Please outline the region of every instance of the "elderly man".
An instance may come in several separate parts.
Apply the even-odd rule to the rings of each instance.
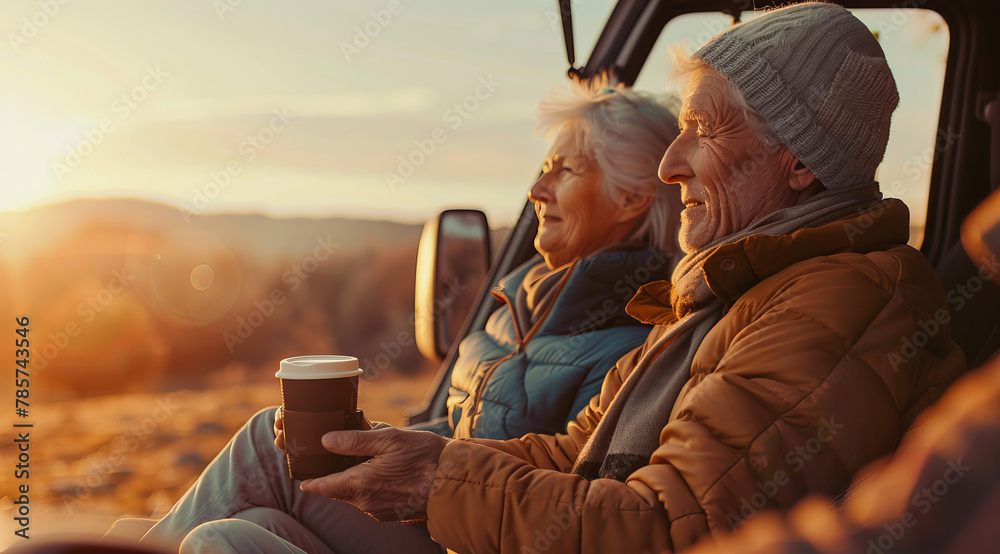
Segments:
[[[1000,535],[996,522],[1000,507],[1000,358],[993,343],[985,347],[992,354],[986,363],[954,384],[943,398],[919,417],[893,456],[872,463],[855,482],[845,503],[837,508],[819,497],[801,501],[787,518],[773,513],[764,515],[734,535],[718,542],[712,552],[767,553],[787,552],[806,553],[837,553],[864,552],[871,554],[937,552],[995,552]],[[975,278],[1000,286],[1000,275],[996,270],[1000,253],[1000,171],[992,172],[993,193],[973,210],[962,225],[960,245],[978,268]],[[986,105],[986,118],[998,132],[1000,97]],[[996,320],[980,320],[979,324],[992,328]],[[995,137],[991,148],[1000,149]]]
[[[661,180],[680,185],[685,205],[680,240],[687,255],[668,282],[647,284],[628,306],[633,317],[657,325],[643,346],[622,358],[607,375],[602,390],[562,436],[527,435],[510,441],[448,440],[429,433],[392,429],[326,434],[323,446],[338,453],[373,455],[373,461],[337,474],[301,483],[302,491],[350,501],[381,520],[426,520],[433,539],[454,550],[476,552],[667,551],[680,549],[711,533],[728,532],[763,508],[787,508],[807,493],[839,494],[860,467],[895,448],[905,427],[964,370],[964,360],[939,314],[947,314],[943,289],[925,258],[907,245],[908,211],[898,200],[882,200],[873,176],[886,148],[891,115],[899,101],[894,82],[877,41],[862,23],[838,5],[809,3],[776,10],[720,34],[681,66],[688,88],[680,119],[681,133],[662,158]],[[220,521],[192,533],[251,540],[253,523]],[[220,534],[226,524],[240,527]]]
[[[763,514],[737,533],[718,541],[713,545],[696,545],[691,552],[760,554],[792,553],[848,553],[885,554],[941,552],[992,552],[1000,540],[1000,528],[995,524],[1000,510],[1000,357],[995,343],[983,345],[988,361],[952,385],[941,400],[921,414],[892,456],[877,461],[858,474],[843,505],[835,506],[826,499],[814,497],[799,502],[787,517],[774,513]],[[1000,274],[996,270],[1000,253],[1000,167],[992,166],[992,192],[962,224],[960,249],[978,269],[974,277],[987,286],[1000,286]],[[986,121],[992,124],[994,133],[1000,133],[1000,94],[985,106]],[[991,330],[996,324],[995,317],[976,318],[978,324]],[[998,304],[977,296],[975,302],[984,302],[994,315]],[[1000,134],[994,134],[993,152],[1000,150]]]

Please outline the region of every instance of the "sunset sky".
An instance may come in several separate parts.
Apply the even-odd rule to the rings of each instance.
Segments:
[[[152,199],[195,212],[247,211],[279,216],[348,216],[421,221],[443,207],[477,207],[486,210],[495,226],[508,225],[520,210],[547,147],[533,135],[535,104],[564,79],[566,63],[554,1],[454,2],[278,0],[133,1],[95,0],[68,3],[49,16],[37,0],[5,0],[0,12],[4,40],[0,60],[0,211],[78,198],[125,196]],[[899,183],[887,194],[904,198],[922,219],[929,146],[934,137],[948,32],[933,17],[901,11],[861,15],[873,30],[878,30],[904,98],[893,124],[893,142],[880,176],[884,184]],[[725,17],[699,16],[675,21],[659,41],[637,87],[662,93],[667,74],[666,47],[685,38],[692,47],[724,28]],[[574,1],[578,63],[585,60],[614,3],[604,0]],[[423,161],[410,171],[399,158]]]

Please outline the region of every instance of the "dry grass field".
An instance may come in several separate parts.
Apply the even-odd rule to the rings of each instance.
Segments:
[[[264,377],[248,379],[237,373],[216,380],[229,381],[209,389],[184,389],[160,393],[139,393],[55,401],[39,402],[32,416],[30,473],[31,537],[71,531],[101,535],[118,517],[156,517],[170,508],[245,421],[259,409],[281,403],[278,384],[263,367],[258,373]],[[359,402],[370,419],[402,424],[405,407],[419,403],[433,376],[430,372],[416,377],[400,377],[383,373],[377,380],[360,382]],[[13,544],[13,499],[4,496],[0,505],[0,549]],[[5,428],[0,440],[5,467],[12,464],[12,433]],[[2,491],[14,490],[13,473],[5,470],[0,481]]]

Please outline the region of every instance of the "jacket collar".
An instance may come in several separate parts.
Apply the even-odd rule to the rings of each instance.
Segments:
[[[669,278],[675,262],[669,256],[645,247],[623,245],[622,249],[605,252],[579,261],[573,269],[568,281],[556,299],[551,311],[535,335],[561,334],[573,335],[601,328],[606,328],[638,324],[633,318],[626,313],[626,305],[643,283]],[[536,256],[501,280],[492,292],[497,299],[513,307],[516,294],[524,294],[521,285],[528,271],[535,265],[542,262],[540,256]],[[515,326],[521,333],[526,332],[530,322],[519,322],[512,308]]]
[[[909,234],[909,212],[904,203],[896,199],[888,199],[858,213],[818,227],[800,229],[790,234],[777,236],[752,235],[730,244],[723,245],[706,258],[703,268],[709,288],[728,310],[744,293],[759,283],[792,265],[815,257],[851,252],[864,254],[906,244]],[[671,286],[669,282],[654,282],[641,287],[627,307],[627,312],[639,321],[651,324],[665,325],[677,320],[669,301]]]

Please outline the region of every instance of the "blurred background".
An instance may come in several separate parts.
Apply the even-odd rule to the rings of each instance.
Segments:
[[[39,533],[76,524],[101,531],[117,517],[159,515],[169,508],[244,421],[260,408],[281,402],[274,374],[279,360],[293,355],[335,353],[357,356],[366,370],[359,401],[369,417],[400,424],[405,408],[421,401],[438,366],[421,358],[413,343],[413,283],[417,240],[422,222],[447,207],[482,208],[499,234],[515,222],[548,148],[534,133],[535,104],[564,79],[567,66],[556,1],[508,0],[501,3],[390,0],[345,2],[254,0],[113,1],[5,0],[0,13],[0,227],[0,361],[11,364],[15,317],[31,317],[32,525]],[[881,178],[886,195],[902,197],[912,207],[914,243],[919,245],[934,141],[948,139],[935,127],[949,33],[937,15],[916,10],[899,23],[896,11],[872,11],[861,17],[882,40],[903,96]],[[665,29],[636,87],[662,95],[670,70],[666,47],[684,42],[690,51],[732,22],[720,13],[680,17]],[[603,0],[573,1],[577,59],[585,61],[615,2]],[[13,477],[0,471],[0,525],[11,525]],[[0,427],[2,464],[12,464],[12,427]],[[9,378],[0,393],[13,399]]]

